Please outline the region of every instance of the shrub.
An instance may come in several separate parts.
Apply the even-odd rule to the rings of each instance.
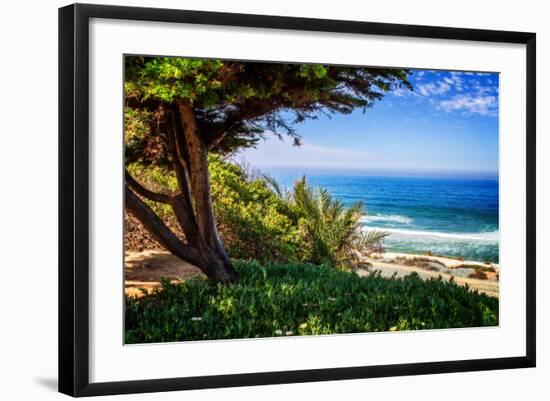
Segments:
[[[247,259],[254,259],[264,262],[275,260],[281,262],[298,262],[301,250],[307,246],[303,241],[296,224],[290,216],[288,205],[268,188],[267,184],[261,179],[250,179],[242,168],[222,160],[219,156],[209,155],[209,170],[214,211],[219,231],[229,255],[234,258]],[[127,166],[131,174],[147,187],[158,192],[168,193],[176,191],[177,185],[175,175],[162,166],[144,165],[140,163],[133,163]],[[182,234],[170,206],[145,200],[177,234]]]
[[[263,262],[276,261],[284,263],[299,261],[307,245],[301,235],[293,214],[287,202],[272,191],[268,185],[263,179],[254,177],[241,167],[223,160],[219,156],[209,155],[209,169],[211,184],[211,190],[214,208],[219,230],[229,255],[234,258],[243,259],[254,259]]]
[[[324,266],[316,266],[300,264],[264,266],[256,262],[237,261],[235,265],[241,276],[240,282],[229,285],[217,284],[201,279],[191,279],[177,285],[163,281],[163,289],[139,298],[126,297],[125,328],[125,343],[136,343],[245,338],[406,330],[489,326],[498,325],[498,300],[456,284],[438,279],[423,280],[415,274],[402,278],[383,278],[374,272],[364,277]]]
[[[305,175],[294,184],[293,191],[287,196],[298,218],[298,224],[310,246],[310,253],[308,261],[317,264],[323,264],[344,269],[359,267],[363,264],[361,252],[378,242],[388,234],[371,232],[366,233],[361,230],[360,218],[364,215],[362,202],[357,202],[346,209],[341,201],[333,199],[330,193],[320,187],[315,191],[307,185]]]
[[[229,255],[237,259],[254,259],[263,263],[274,262],[283,263],[304,262],[329,265],[343,269],[360,268],[363,264],[360,253],[387,234],[374,232],[364,233],[360,230],[360,217],[364,215],[361,202],[344,209],[342,201],[334,200],[328,192],[320,188],[316,191],[307,185],[305,177],[296,182],[291,192],[284,192],[273,179],[252,173],[241,167],[223,160],[220,156],[209,154],[209,171],[214,212],[220,234]],[[169,193],[177,190],[175,175],[162,166],[132,163],[127,166],[130,173],[147,187],[158,192]],[[182,236],[170,206],[145,200],[178,235]],[[127,243],[136,244],[135,234],[132,241],[127,237]]]

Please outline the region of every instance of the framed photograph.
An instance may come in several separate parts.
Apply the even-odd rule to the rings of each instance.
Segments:
[[[59,9],[59,391],[74,396],[85,396],[533,367],[535,363],[535,33],[206,12],[77,4]]]

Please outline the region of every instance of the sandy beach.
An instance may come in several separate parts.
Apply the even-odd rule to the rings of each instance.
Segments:
[[[358,275],[366,275],[373,271],[377,271],[385,277],[397,276],[402,277],[415,272],[425,279],[440,277],[445,280],[453,279],[458,285],[467,285],[472,288],[493,297],[498,297],[499,291],[499,264],[468,261],[438,256],[421,255],[387,252],[379,252],[364,256],[364,260],[368,263],[369,267],[358,271]],[[156,250],[148,250],[140,252],[129,251],[125,253],[125,293],[130,296],[143,296],[143,289],[148,292],[160,286],[161,278],[165,277],[172,281],[176,282],[190,278],[203,276],[200,270],[194,266],[184,262],[167,252]]]
[[[357,272],[361,275],[369,274],[372,271],[378,271],[385,277],[390,277],[394,275],[401,277],[415,272],[425,279],[441,277],[442,279],[447,280],[454,279],[455,283],[462,285],[467,285],[472,288],[493,297],[498,297],[499,293],[499,279],[500,269],[499,264],[473,261],[466,261],[458,259],[439,256],[411,254],[388,252],[379,252],[364,256],[364,260],[370,265],[366,270]]]

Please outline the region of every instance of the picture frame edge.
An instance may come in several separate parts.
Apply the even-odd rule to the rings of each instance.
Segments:
[[[275,384],[445,373],[536,367],[536,37],[536,33],[383,23],[214,12],[84,4],[76,3],[58,9],[59,116],[58,195],[59,229],[58,248],[59,252],[58,273],[58,358],[59,392],[75,397]],[[88,78],[89,45],[88,30],[90,18],[130,19],[275,29],[302,30],[362,34],[492,42],[526,44],[527,81],[526,85],[527,113],[526,139],[527,145],[527,256],[526,299],[527,315],[525,356],[501,358],[355,367],[269,372],[112,382],[89,383],[89,264],[88,221],[89,217]]]

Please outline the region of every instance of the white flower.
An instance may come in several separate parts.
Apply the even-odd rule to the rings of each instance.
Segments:
[[[202,319],[202,317],[192,317],[191,320],[194,321],[201,321]]]
[[[285,334],[286,336],[290,336],[294,334],[294,332],[292,331],[286,331]]]
[[[282,330],[276,330],[275,333],[277,335],[282,335],[283,331],[282,333]]]

